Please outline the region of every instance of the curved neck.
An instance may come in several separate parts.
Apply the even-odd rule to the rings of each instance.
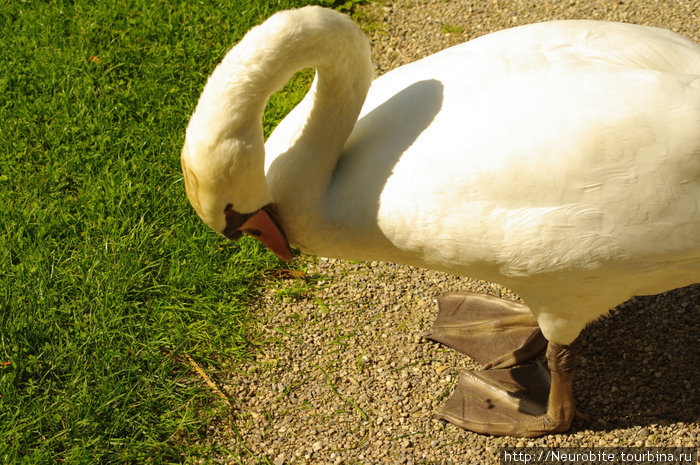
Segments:
[[[287,116],[274,132],[267,144],[267,186],[274,202],[280,192],[301,192],[294,183],[302,182],[305,193],[312,183],[314,189],[326,189],[342,148],[356,121],[371,81],[372,71],[368,41],[357,25],[348,17],[332,10],[316,7],[307,7],[278,13],[248,33],[226,56],[207,82],[191,124],[207,129],[209,142],[214,143],[233,139],[246,142],[237,146],[263,147],[262,115],[268,98],[285,84],[295,72],[305,68],[316,68],[317,75],[311,90],[301,103]],[[265,152],[261,149],[232,154],[232,158],[259,157]],[[258,175],[251,178],[234,180],[241,183],[261,183]],[[263,166],[263,160],[249,161],[246,165],[251,164]],[[301,170],[306,173],[302,178],[293,174]],[[263,186],[249,186],[254,192]],[[240,164],[240,160],[232,160],[233,164]],[[232,173],[234,179],[240,175]]]
[[[368,40],[356,24],[349,18],[334,11],[317,8],[307,8],[297,12],[310,12],[306,24],[299,18],[294,25],[304,43],[295,46],[287,72],[292,73],[302,68],[315,68],[317,72],[310,91],[294,110],[279,124],[266,143],[266,177],[273,201],[285,209],[302,208],[306,209],[326,192],[344,145],[353,128],[361,109],[372,79],[372,67]]]

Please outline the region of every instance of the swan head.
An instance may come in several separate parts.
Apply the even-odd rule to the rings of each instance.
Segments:
[[[232,138],[220,141],[196,137],[196,133],[189,130],[181,154],[181,161],[185,187],[188,199],[200,218],[211,228],[233,241],[238,240],[244,233],[256,238],[282,260],[291,260],[291,251],[286,238],[277,220],[276,211],[268,191],[262,161],[264,157],[264,147],[236,138]]]
[[[355,112],[352,118],[339,122],[323,120],[337,135],[339,152],[353,126],[371,81],[371,64],[367,39],[351,18],[334,11],[317,6],[277,13],[260,25],[253,28],[227,54],[208,79],[187,128],[181,158],[187,196],[201,219],[214,230],[234,241],[246,233],[257,238],[280,258],[289,259],[291,255],[287,240],[279,225],[268,184],[278,187],[275,176],[265,177],[265,145],[261,121],[267,100],[288,81],[295,71],[308,67],[327,74],[325,89],[333,98],[322,106],[334,118],[338,118],[340,107],[345,113]],[[299,118],[311,112],[316,100],[316,84],[312,91],[287,124],[287,134],[313,133]],[[363,94],[348,106],[334,103],[341,101],[338,96]],[[359,68],[361,79],[349,79],[349,84],[338,90],[333,86],[345,81]],[[339,55],[345,59],[337,60],[339,50],[347,50]]]

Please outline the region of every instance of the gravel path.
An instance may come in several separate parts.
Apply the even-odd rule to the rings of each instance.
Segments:
[[[574,394],[587,419],[576,419],[570,432],[529,440],[476,435],[431,417],[451,391],[459,368],[479,368],[467,358],[418,336],[429,327],[437,311],[432,296],[445,291],[471,290],[516,299],[512,293],[494,284],[384,263],[358,263],[303,257],[312,286],[294,278],[273,281],[252,310],[264,341],[254,362],[231,367],[230,377],[222,383],[235,408],[232,417],[210,425],[207,441],[232,452],[215,458],[218,463],[240,463],[235,457],[242,457],[245,463],[300,464],[339,464],[498,463],[497,452],[500,446],[700,446],[700,285],[656,296],[635,298],[613,310],[610,315],[587,328],[578,339],[579,356]],[[495,30],[542,20],[580,18],[615,20],[666,27],[699,41],[699,1],[581,1],[506,1],[416,0],[387,2],[365,8],[378,74],[449,46]]]

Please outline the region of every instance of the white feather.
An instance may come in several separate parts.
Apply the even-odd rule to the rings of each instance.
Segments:
[[[700,281],[700,45],[666,30],[626,24],[590,21],[556,21],[503,30],[451,48],[388,73],[372,82],[368,41],[353,22],[338,13],[315,6],[277,14],[248,34],[228,55],[209,80],[188,128],[184,159],[200,184],[214,186],[196,194],[199,214],[215,229],[222,231],[221,205],[232,204],[242,212],[256,210],[272,199],[290,244],[308,253],[329,257],[393,261],[496,281],[512,288],[527,301],[549,341],[569,344],[586,324],[633,295],[659,292]],[[262,150],[261,114],[267,99],[295,70],[314,66],[319,72],[310,92],[276,129]]]

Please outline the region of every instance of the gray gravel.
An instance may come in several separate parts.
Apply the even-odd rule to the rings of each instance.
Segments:
[[[419,337],[420,333],[429,327],[437,311],[432,297],[440,292],[467,290],[516,299],[515,295],[495,284],[385,263],[359,263],[303,257],[312,286],[295,279],[273,280],[250,311],[256,315],[255,340],[263,340],[252,362],[232,366],[222,388],[233,401],[232,416],[210,424],[207,441],[225,451],[213,459],[219,463],[322,464],[498,463],[497,452],[500,446],[700,446],[700,284],[652,297],[637,297],[613,310],[610,315],[588,327],[578,339],[579,354],[575,396],[587,419],[576,419],[570,432],[535,439],[501,438],[473,434],[431,417],[451,391],[459,368],[479,368],[472,360]],[[699,1],[471,1],[419,0],[388,2],[363,9],[373,47],[378,74],[459,42],[502,28],[549,19],[582,18],[616,20],[667,27],[700,42],[698,27]]]

